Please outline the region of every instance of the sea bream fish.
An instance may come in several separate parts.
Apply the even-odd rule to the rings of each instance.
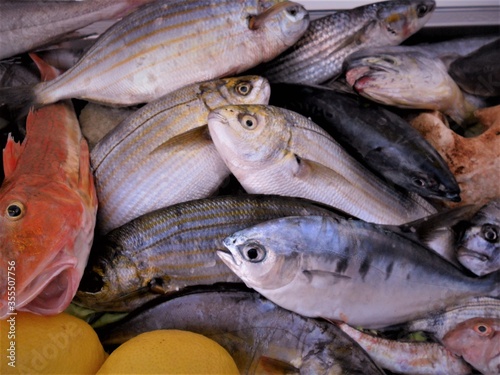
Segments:
[[[279,307],[253,291],[227,284],[218,287],[196,288],[171,295],[156,301],[133,312],[123,320],[98,330],[100,338],[105,345],[118,345],[144,332],[159,329],[180,329],[199,333],[216,341],[228,351],[235,361],[241,374],[301,374],[336,375],[344,374],[375,375],[384,373],[356,343],[336,326],[320,320],[304,317]]]
[[[31,87],[0,90],[0,102],[22,107],[24,105],[37,107],[67,98],[77,98],[104,104],[125,106],[149,102],[191,83],[237,74],[274,57],[297,41],[309,24],[308,12],[299,4],[286,1],[277,3],[263,10],[263,3],[269,6],[270,0],[246,0],[242,1],[220,0],[205,1],[201,0],[160,0],[146,5],[120,20],[102,34],[76,65],[54,80]]]
[[[209,113],[208,122],[211,137],[219,153],[229,169],[248,193],[259,194],[273,194],[306,198],[327,204],[358,218],[372,222],[397,225],[426,216],[435,212],[434,208],[417,194],[400,192],[387,184],[364,167],[351,156],[323,129],[305,117],[295,112],[274,106],[258,105],[241,105],[237,106],[223,106]]]
[[[422,28],[432,15],[436,4],[434,0],[398,0],[379,2],[362,6],[352,9],[337,11],[327,16],[311,21],[306,33],[290,48],[274,59],[258,67],[254,73],[262,75],[269,79],[271,83],[280,82],[315,84],[324,82],[338,76],[342,71],[342,65],[345,58],[349,55],[363,48],[374,46],[393,45],[398,44]]]
[[[499,272],[480,278],[471,277],[463,273],[431,250],[377,225],[358,220],[313,216],[275,219],[235,233],[224,240],[225,248],[216,252],[226,264],[249,286],[280,306],[306,316],[342,321],[350,325],[376,329],[418,318],[432,311],[474,296],[499,296]]]
[[[116,20],[130,13],[142,5],[152,2],[154,0],[95,0],[89,1],[21,0],[1,0],[0,5],[0,60],[24,52],[32,51],[37,48],[72,37],[80,37],[75,31],[98,21]]]
[[[0,318],[5,318],[9,312],[16,310],[48,315],[60,313],[69,305],[77,289],[85,267],[93,240],[96,219],[97,201],[90,164],[88,146],[81,133],[75,113],[70,102],[61,102],[30,112],[27,119],[26,136],[21,144],[17,143],[10,137],[3,152],[5,179],[0,188],[0,240],[2,244],[0,260]],[[57,73],[35,57],[44,79],[53,79]],[[8,300],[7,285],[15,274],[15,303],[11,303],[11,288]]]
[[[310,119],[324,129],[344,148],[372,171],[383,176],[386,180],[425,197],[456,201],[460,200],[460,189],[446,162],[418,131],[400,116],[373,102],[356,95],[351,95],[321,86],[282,83],[272,85],[270,104],[292,110]]]

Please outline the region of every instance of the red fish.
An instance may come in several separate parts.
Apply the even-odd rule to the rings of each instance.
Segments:
[[[10,135],[3,153],[5,179],[0,188],[0,320],[16,310],[46,315],[57,314],[68,306],[76,292],[90,252],[96,219],[97,199],[90,165],[88,145],[81,133],[78,121],[70,100],[43,107],[29,113],[26,126],[26,137],[22,143],[16,143]],[[58,76],[58,71],[33,55],[44,81]]]
[[[472,318],[459,324],[445,335],[442,340],[447,349],[453,353],[460,356],[471,365],[482,373],[486,375],[500,374],[500,319],[490,318]]]

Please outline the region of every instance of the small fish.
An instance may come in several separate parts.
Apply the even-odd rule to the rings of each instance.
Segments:
[[[342,321],[350,325],[376,329],[418,318],[432,311],[474,296],[487,296],[498,297],[500,293],[498,287],[499,273],[480,278],[469,277],[432,251],[377,225],[356,220],[314,216],[280,218],[268,221],[235,233],[224,240],[224,245],[229,251],[221,249],[216,253],[246,284],[280,306],[306,316]]]
[[[422,50],[410,47],[396,46],[363,49],[349,56],[345,61],[347,82],[361,95],[378,103],[404,108],[435,110],[443,112],[459,124],[470,118],[476,107],[465,98],[460,88],[450,76],[444,63],[432,55]]]
[[[27,119],[26,137],[20,145],[10,137],[3,152],[5,179],[0,188],[0,242],[2,243],[0,261],[0,320],[15,310],[47,315],[60,313],[69,305],[76,291],[86,265],[93,239],[96,217],[97,201],[90,164],[88,145],[82,136],[74,110],[70,102],[61,102],[30,112]],[[58,73],[34,56],[44,79],[51,79]],[[15,278],[15,302],[12,302],[12,282]]]
[[[222,247],[222,240],[233,232],[269,219],[293,215],[338,215],[330,208],[321,207],[317,204],[294,198],[263,196],[254,196],[246,194],[238,196],[223,196],[186,202],[164,208],[144,215],[110,232],[95,243],[77,294],[74,300],[76,304],[98,311],[129,311],[156,297],[160,294],[172,292],[189,286],[222,282],[240,282],[239,278],[230,271],[216,255],[216,250]]]
[[[460,263],[475,274],[481,276],[500,270],[500,197],[492,200],[481,208],[471,220],[470,225],[465,231],[458,244],[457,257]]]
[[[97,330],[104,345],[120,344],[141,333],[157,329],[177,329],[186,330],[202,334],[216,341],[228,351],[235,361],[241,374],[358,374],[368,375],[384,373],[360,347],[337,327],[327,322],[301,316],[281,308],[252,291],[231,286],[220,287],[198,288],[182,292],[153,301],[154,303],[133,312],[124,320]]]
[[[450,65],[449,72],[451,76],[463,90],[471,94],[482,96],[500,96],[500,69],[498,65],[500,58],[500,37],[498,39],[482,47],[466,56],[457,59]]]
[[[459,324],[453,329],[445,335],[442,341],[446,348],[455,354],[460,356],[471,365],[485,375],[495,375],[500,373],[500,319],[486,318],[473,318]]]
[[[398,0],[396,1],[385,1],[361,6],[353,9],[336,11],[332,14],[312,21],[304,35],[290,48],[274,59],[256,69],[255,74],[263,75],[272,82],[304,83],[309,84],[321,83],[338,76],[341,72],[344,59],[349,55],[360,49],[372,46],[391,45],[398,44],[422,28],[432,15],[436,4],[434,0]]]
[[[2,59],[22,53],[32,51],[39,47],[67,38],[75,31],[93,23],[106,20],[116,20],[130,13],[142,5],[152,2],[152,0],[109,0],[87,1],[69,1],[1,0],[0,5],[0,59]]]
[[[458,324],[470,319],[478,317],[500,319],[500,299],[488,297],[474,297],[462,301],[458,304],[445,307],[445,308],[430,312],[427,316],[407,322],[396,328],[409,332],[424,331],[432,334],[436,339],[440,340]]]
[[[222,158],[232,173],[248,193],[261,194],[272,194],[302,197],[327,204],[366,221],[397,225],[434,213],[435,209],[415,193],[404,194],[390,186],[366,169],[352,157],[326,132],[313,122],[295,112],[273,106],[259,105],[222,106],[208,114],[208,124],[211,137]]]
[[[96,188],[99,201],[98,221],[97,225],[99,233],[104,234],[148,212],[177,203],[210,196],[217,190],[230,173],[211,140],[206,125],[209,111],[223,105],[232,104],[265,104],[269,101],[270,89],[267,80],[257,76],[240,76],[242,77],[220,79],[188,85],[146,105],[130,116],[108,133],[91,151],[91,161],[96,181]]]
[[[472,369],[461,359],[453,355],[444,347],[441,344],[428,342],[414,342],[390,340],[368,334],[351,327],[344,323],[337,324],[341,330],[346,333],[362,347],[379,366],[392,372],[400,374],[425,375],[467,375],[471,374]]]
[[[77,98],[109,105],[124,106],[150,102],[186,85],[225,76],[235,75],[275,56],[293,44],[305,31],[309,23],[309,15],[302,5],[291,2],[279,2],[264,10],[261,0],[232,1],[228,0],[197,1],[173,0],[159,0],[146,5],[120,20],[103,33],[77,64],[56,79],[35,86],[0,91],[0,103],[10,104],[14,107],[39,106],[67,98]]]
[[[460,200],[460,189],[447,164],[429,143],[406,121],[396,114],[374,103],[356,96],[345,94],[325,87],[294,84],[272,84],[270,104],[289,109],[299,113],[319,125],[354,156],[372,170],[397,185],[426,197],[456,201]]]

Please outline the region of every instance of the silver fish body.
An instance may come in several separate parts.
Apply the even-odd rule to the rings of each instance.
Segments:
[[[403,194],[391,187],[367,170],[352,157],[325,131],[302,115],[282,108],[263,105],[225,106],[211,112],[208,118],[208,123],[212,139],[223,160],[247,192],[258,194],[274,194],[300,197],[324,203],[364,220],[384,224],[399,224],[423,217],[435,211],[433,207],[414,193]]]
[[[229,251],[217,251],[218,255],[247,285],[279,305],[303,315],[343,321],[351,325],[369,328],[380,328],[418,318],[432,311],[474,296],[498,296],[500,292],[498,288],[499,273],[483,278],[469,277],[432,251],[376,225],[359,221],[309,216],[283,218],[262,223],[233,234],[224,240],[224,245]]]
[[[464,232],[458,243],[457,254],[458,261],[465,267],[477,275],[482,276],[500,270],[500,198],[492,200],[488,203],[479,209],[470,222],[470,225]]]
[[[160,294],[172,292],[193,285],[207,285],[219,282],[242,282],[216,255],[216,250],[222,247],[222,240],[233,232],[266,220],[292,215],[337,215],[331,210],[303,200],[281,197],[242,195],[240,196],[223,196],[181,203],[146,214],[110,232],[100,241],[96,240],[79,289],[75,298],[77,304],[99,311],[129,311],[156,297]]]
[[[278,373],[323,374],[383,374],[366,353],[352,340],[337,327],[327,322],[301,316],[281,308],[252,291],[227,288],[218,288],[199,289],[184,293],[179,293],[133,313],[123,321],[100,330],[100,337],[104,344],[119,344],[141,333],[158,329],[178,329],[199,333],[216,341],[228,351],[234,359],[241,374],[257,374],[268,373],[269,366]]]
[[[435,7],[435,1],[431,0],[387,1],[370,4],[347,10],[337,11],[330,15],[311,21],[308,30],[293,46],[274,59],[258,68],[257,72],[267,78],[272,82],[307,83],[311,84],[324,82],[337,76],[341,73],[344,59],[349,55],[357,50],[371,46],[390,45],[398,44],[423,27],[431,15]]]
[[[188,84],[236,74],[275,56],[295,42],[305,31],[309,22],[308,13],[301,5],[289,2],[278,3],[263,11],[260,0],[231,1],[227,0],[195,0],[191,1],[177,0],[160,0],[144,6],[110,27],[87,52],[76,65],[54,80],[34,87],[34,105],[41,105],[67,98],[78,98],[113,105],[130,105],[149,102]]]
[[[209,111],[223,105],[248,103],[265,104],[269,101],[270,89],[267,80],[256,76],[244,76],[236,78],[227,78],[189,85],[148,104],[127,118],[109,133],[92,149],[91,158],[99,200],[98,229],[103,234],[128,222],[141,215],[163,207],[184,201],[207,197],[214,193],[230,173],[203,127],[206,123]]]

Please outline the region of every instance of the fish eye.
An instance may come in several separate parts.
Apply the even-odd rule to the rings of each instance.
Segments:
[[[429,9],[427,5],[421,4],[419,6],[418,4],[416,11],[418,19],[423,17],[428,13]]]
[[[264,259],[266,255],[266,251],[265,250],[262,246],[258,244],[253,243],[245,246],[242,252],[243,257],[247,260],[254,263],[260,262]]]
[[[286,14],[289,15],[292,20],[299,14],[299,7],[297,6],[291,6],[286,9]]]
[[[489,336],[492,332],[492,327],[484,323],[479,323],[474,326],[474,331],[480,335],[481,336]]]
[[[425,187],[426,185],[425,181],[423,179],[419,178],[413,178],[412,180],[413,184],[419,187]]]
[[[243,115],[240,119],[240,123],[245,129],[252,130],[257,126],[257,120],[254,116],[248,115]]]
[[[237,93],[243,96],[244,96],[248,95],[251,91],[252,87],[250,83],[248,82],[239,82],[241,83],[237,84],[235,90],[236,88]]]
[[[483,224],[481,231],[482,231],[482,235],[486,241],[491,242],[496,242],[498,239],[498,235],[497,228],[494,226],[490,224],[485,224],[484,226]]]
[[[17,220],[23,217],[25,213],[25,208],[24,204],[18,201],[13,201],[7,206],[6,210],[7,218],[13,221]]]

